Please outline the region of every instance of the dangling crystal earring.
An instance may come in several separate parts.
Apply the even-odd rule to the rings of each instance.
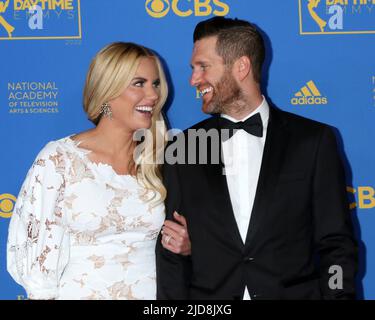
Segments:
[[[101,105],[101,109],[100,113],[112,120],[113,112],[112,114],[111,106],[106,102]]]

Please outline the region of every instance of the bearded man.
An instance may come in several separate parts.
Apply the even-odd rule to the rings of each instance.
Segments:
[[[355,299],[355,275],[357,267],[357,245],[353,236],[351,219],[346,194],[345,176],[332,129],[324,124],[282,111],[269,105],[261,90],[261,73],[265,55],[265,46],[261,35],[255,26],[246,21],[221,17],[215,17],[198,23],[194,32],[194,47],[191,60],[192,71],[191,84],[201,92],[204,112],[215,115],[199,123],[182,134],[189,141],[189,130],[229,132],[221,135],[218,151],[221,160],[215,164],[210,154],[206,164],[188,161],[172,164],[166,159],[163,172],[163,178],[168,193],[166,201],[167,219],[173,219],[177,212],[186,218],[191,244],[191,256],[182,256],[163,249],[175,241],[182,236],[166,221],[157,246],[157,294],[160,299]],[[211,144],[210,139],[205,147],[200,146],[187,150],[187,157],[197,150],[197,158],[205,151],[208,156]]]

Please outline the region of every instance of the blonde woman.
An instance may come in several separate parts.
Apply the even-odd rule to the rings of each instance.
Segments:
[[[140,164],[134,163],[133,154],[137,144],[132,135],[139,129],[150,128],[154,137],[164,133],[156,129],[156,121],[162,121],[161,109],[167,97],[167,84],[159,59],[151,50],[136,44],[117,42],[109,45],[101,50],[92,61],[87,77],[84,92],[84,108],[90,120],[96,125],[93,129],[49,143],[40,152],[28,173],[19,195],[9,227],[7,268],[13,278],[24,287],[30,299],[156,299],[155,262],[155,243],[165,217],[163,200],[167,194],[162,183],[158,165],[145,161],[157,153],[156,147],[144,149],[140,157]],[[169,249],[188,255],[190,243],[188,237],[169,243]],[[175,228],[186,234],[184,225],[175,224]],[[153,155],[147,154],[147,150],[152,150]]]

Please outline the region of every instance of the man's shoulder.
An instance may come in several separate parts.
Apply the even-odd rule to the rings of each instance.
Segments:
[[[285,124],[292,130],[297,130],[306,131],[310,130],[314,131],[318,130],[319,131],[330,127],[329,125],[312,119],[306,118],[306,117],[279,109],[273,108],[272,113],[273,117],[281,121],[281,123]]]

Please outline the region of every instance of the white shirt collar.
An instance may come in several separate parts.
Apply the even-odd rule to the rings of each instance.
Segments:
[[[223,117],[233,122],[238,122],[247,120],[249,118],[255,114],[259,112],[262,120],[263,126],[263,128],[266,128],[268,124],[269,114],[269,106],[264,96],[262,94],[263,99],[261,104],[253,111],[242,119],[240,120],[235,119],[232,117],[226,114],[221,114],[221,117]]]

